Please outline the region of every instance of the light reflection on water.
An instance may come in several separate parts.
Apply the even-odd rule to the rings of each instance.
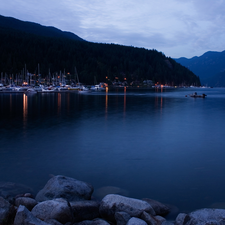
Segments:
[[[28,112],[28,98],[26,94],[23,94],[23,116],[24,128],[26,129],[27,118]],[[12,96],[11,94],[10,97],[10,101],[12,97]],[[10,104],[11,106],[11,103]]]
[[[206,99],[194,99],[184,96],[197,90],[194,89],[158,90],[154,91],[125,89],[113,91],[81,94],[77,93],[46,93],[28,96],[20,93],[0,93],[0,163],[1,167],[0,180],[23,183],[32,187],[36,191],[43,187],[49,178],[49,174],[61,174],[91,183],[97,189],[106,186],[115,186],[127,191],[129,196],[139,198],[147,197],[178,206],[181,210],[186,211],[204,207],[209,207],[216,202],[225,202],[225,175],[221,172],[225,170],[224,156],[225,136],[224,122],[225,100],[225,89],[197,89],[199,94],[207,93]]]

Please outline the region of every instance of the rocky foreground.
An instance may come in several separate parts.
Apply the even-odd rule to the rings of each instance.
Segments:
[[[139,200],[139,199],[130,198],[115,194],[108,194],[100,201],[92,199],[93,188],[90,184],[68,177],[59,175],[51,178],[47,183],[43,189],[38,192],[35,198],[29,193],[24,192],[29,190],[11,183],[7,184],[7,188],[0,182],[0,225],[10,224],[21,225],[60,225],[64,224],[69,225],[105,225],[109,224],[126,225],[198,225],[225,225],[225,209],[212,209],[206,208],[195,211],[188,214],[182,213],[178,214],[175,221],[168,221],[164,218],[170,211],[170,207],[157,201],[150,199]]]

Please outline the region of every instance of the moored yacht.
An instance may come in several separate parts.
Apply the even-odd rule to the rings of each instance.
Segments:
[[[36,94],[38,92],[33,88],[28,88],[26,92],[24,93],[29,94]]]
[[[83,85],[82,84],[78,90],[80,92],[87,92],[91,91],[87,86]]]
[[[102,91],[106,90],[105,85],[104,83],[99,83],[101,84],[97,84],[91,87],[90,89],[94,91]]]

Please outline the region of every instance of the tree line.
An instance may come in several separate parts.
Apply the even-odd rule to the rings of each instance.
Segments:
[[[38,65],[42,77],[49,76],[49,71],[52,73],[58,73],[64,71],[75,79],[75,68],[77,69],[80,82],[87,84],[93,84],[95,77],[98,82],[106,82],[110,84],[116,79],[121,81],[125,80],[129,83],[134,82],[138,83],[144,80],[151,80],[156,83],[160,84],[177,85],[193,85],[200,86],[200,79],[191,71],[177,63],[171,58],[156,50],[149,50],[142,48],[112,44],[102,44],[83,41],[72,40],[65,38],[59,38],[43,37],[36,35],[11,29],[0,27],[0,72],[10,74],[20,74],[25,64],[29,73],[38,74]]]

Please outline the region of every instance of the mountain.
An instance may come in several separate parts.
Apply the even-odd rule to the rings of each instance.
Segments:
[[[0,27],[2,28],[9,29],[13,29],[24,32],[41,36],[47,37],[51,37],[66,38],[74,40],[84,41],[83,39],[76,35],[70,32],[62,31],[54,27],[43,26],[39,24],[31,22],[27,22],[16,19],[11,17],[7,17],[0,15]]]
[[[221,52],[210,51],[205,53],[202,55],[203,56],[190,58],[191,59],[183,58],[175,59],[175,61],[186,67],[196,74],[196,75],[200,77],[202,85],[206,85],[210,86],[221,87],[221,86],[225,87],[225,77],[223,78],[225,70],[225,51]]]
[[[52,27],[44,27],[38,24],[27,22],[23,22],[12,18],[0,17],[0,67],[1,79],[4,77],[21,77],[25,70],[34,76],[40,73],[42,78],[48,77],[49,72],[55,76],[65,71],[68,80],[73,80],[75,76],[75,66],[78,72],[80,82],[88,84],[93,84],[94,80],[98,82],[106,82],[110,84],[115,80],[124,81],[137,85],[145,80],[151,80],[155,83],[173,85],[193,85],[200,86],[200,79],[192,72],[175,61],[171,58],[167,57],[162,53],[155,50],[149,50],[142,48],[138,48],[113,44],[108,44],[92,43],[79,38],[73,34],[69,34]]]
[[[213,76],[206,79],[206,84],[210,84],[210,86],[217,87],[225,87],[225,71],[218,73]]]

